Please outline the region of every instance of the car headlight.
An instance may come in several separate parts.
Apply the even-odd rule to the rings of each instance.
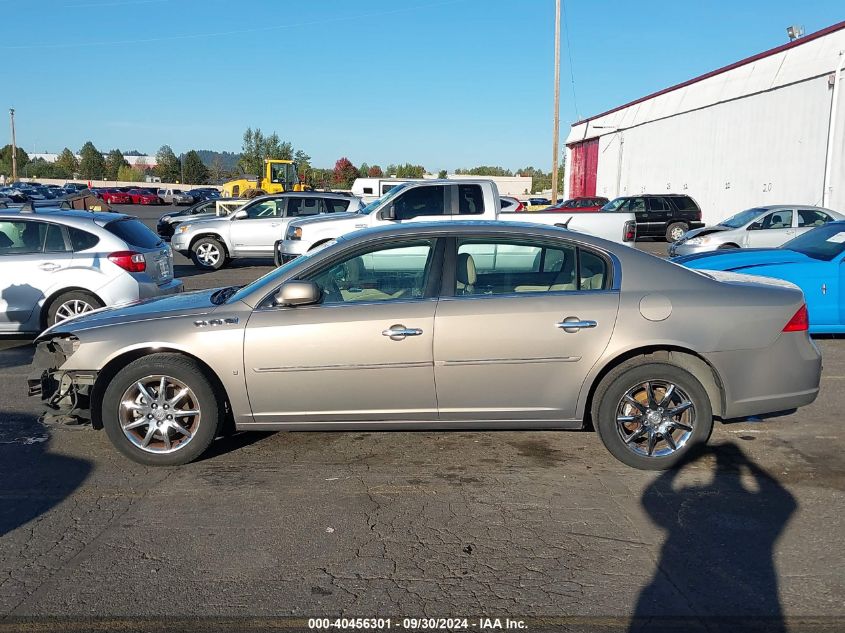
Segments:
[[[287,235],[287,239],[294,240],[300,240],[302,235],[302,231],[301,227],[292,227],[294,226],[288,228]]]
[[[708,244],[712,239],[708,236],[703,236],[701,237],[693,237],[686,240],[685,243],[689,245],[703,245]]]
[[[160,219],[161,222],[167,222],[171,220],[171,216],[167,215],[163,216]]]

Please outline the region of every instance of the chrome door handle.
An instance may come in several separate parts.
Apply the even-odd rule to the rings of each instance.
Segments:
[[[556,327],[562,329],[568,333],[575,333],[582,329],[596,328],[598,322],[591,320],[580,320],[575,317],[568,317],[555,325]]]
[[[396,324],[387,329],[382,331],[382,335],[389,337],[393,340],[401,340],[407,336],[418,336],[423,333],[422,329],[416,328],[406,328],[404,325]]]
[[[47,262],[49,263],[44,263],[38,266],[42,270],[49,271],[53,271],[61,267],[60,266],[60,265],[53,263]]]

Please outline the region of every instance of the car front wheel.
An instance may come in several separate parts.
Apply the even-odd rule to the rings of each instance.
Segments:
[[[225,265],[227,257],[225,248],[221,242],[214,238],[202,238],[196,241],[191,249],[193,262],[197,267],[209,270],[217,270],[221,268]]]
[[[684,223],[680,222],[676,222],[670,224],[667,228],[665,237],[668,242],[675,242],[679,240],[687,231],[689,227]]]
[[[596,430],[605,446],[617,459],[632,467],[649,470],[661,470],[677,465],[694,446],[706,443],[712,431],[712,407],[706,391],[699,380],[689,372],[675,364],[641,359],[620,366],[609,373],[596,390],[593,419]]]
[[[176,354],[153,354],[134,361],[121,370],[109,383],[102,401],[102,415],[103,425],[112,444],[122,453],[134,461],[145,465],[162,466],[181,465],[195,460],[206,450],[221,429],[224,409],[212,385],[195,361]]]

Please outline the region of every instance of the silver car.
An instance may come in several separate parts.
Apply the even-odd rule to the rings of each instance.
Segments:
[[[580,429],[591,422],[613,456],[636,468],[661,469],[677,463],[693,446],[708,440],[714,421],[786,410],[812,403],[819,390],[821,356],[807,334],[806,308],[801,290],[785,282],[725,273],[699,273],[622,245],[559,228],[523,223],[452,222],[411,224],[360,231],[318,248],[244,287],[202,291],[84,315],[51,328],[39,338],[29,389],[62,414],[91,420],[128,458],[150,465],[178,465],[200,457],[229,420],[239,430],[431,429]]]
[[[192,259],[197,268],[212,270],[221,268],[232,259],[252,257],[274,257],[274,244],[282,238],[289,223],[297,218],[327,213],[356,212],[361,206],[360,198],[348,195],[313,191],[309,192],[291,192],[257,197],[229,216],[182,222],[176,226],[171,241],[173,249]]]
[[[713,226],[696,229],[687,232],[677,241],[668,246],[668,252],[671,257],[711,251],[719,249],[746,248],[776,248],[797,236],[830,221],[845,219],[843,215],[829,209],[804,205],[773,205],[745,210]]]
[[[175,293],[183,290],[182,282],[173,278],[172,254],[168,246],[139,220],[122,214],[66,210],[40,210],[36,212],[0,211],[0,333],[40,332],[48,326],[96,309]]]

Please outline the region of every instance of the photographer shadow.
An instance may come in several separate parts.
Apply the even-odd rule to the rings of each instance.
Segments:
[[[775,544],[798,506],[794,497],[775,479],[750,459],[735,443],[699,449],[684,465],[661,474],[643,493],[641,503],[653,522],[667,533],[653,579],[640,593],[629,632],[684,630],[783,632],[787,630],[779,597],[779,584],[774,562]],[[715,473],[709,483],[676,485],[679,475],[688,465],[707,456],[715,456]]]

